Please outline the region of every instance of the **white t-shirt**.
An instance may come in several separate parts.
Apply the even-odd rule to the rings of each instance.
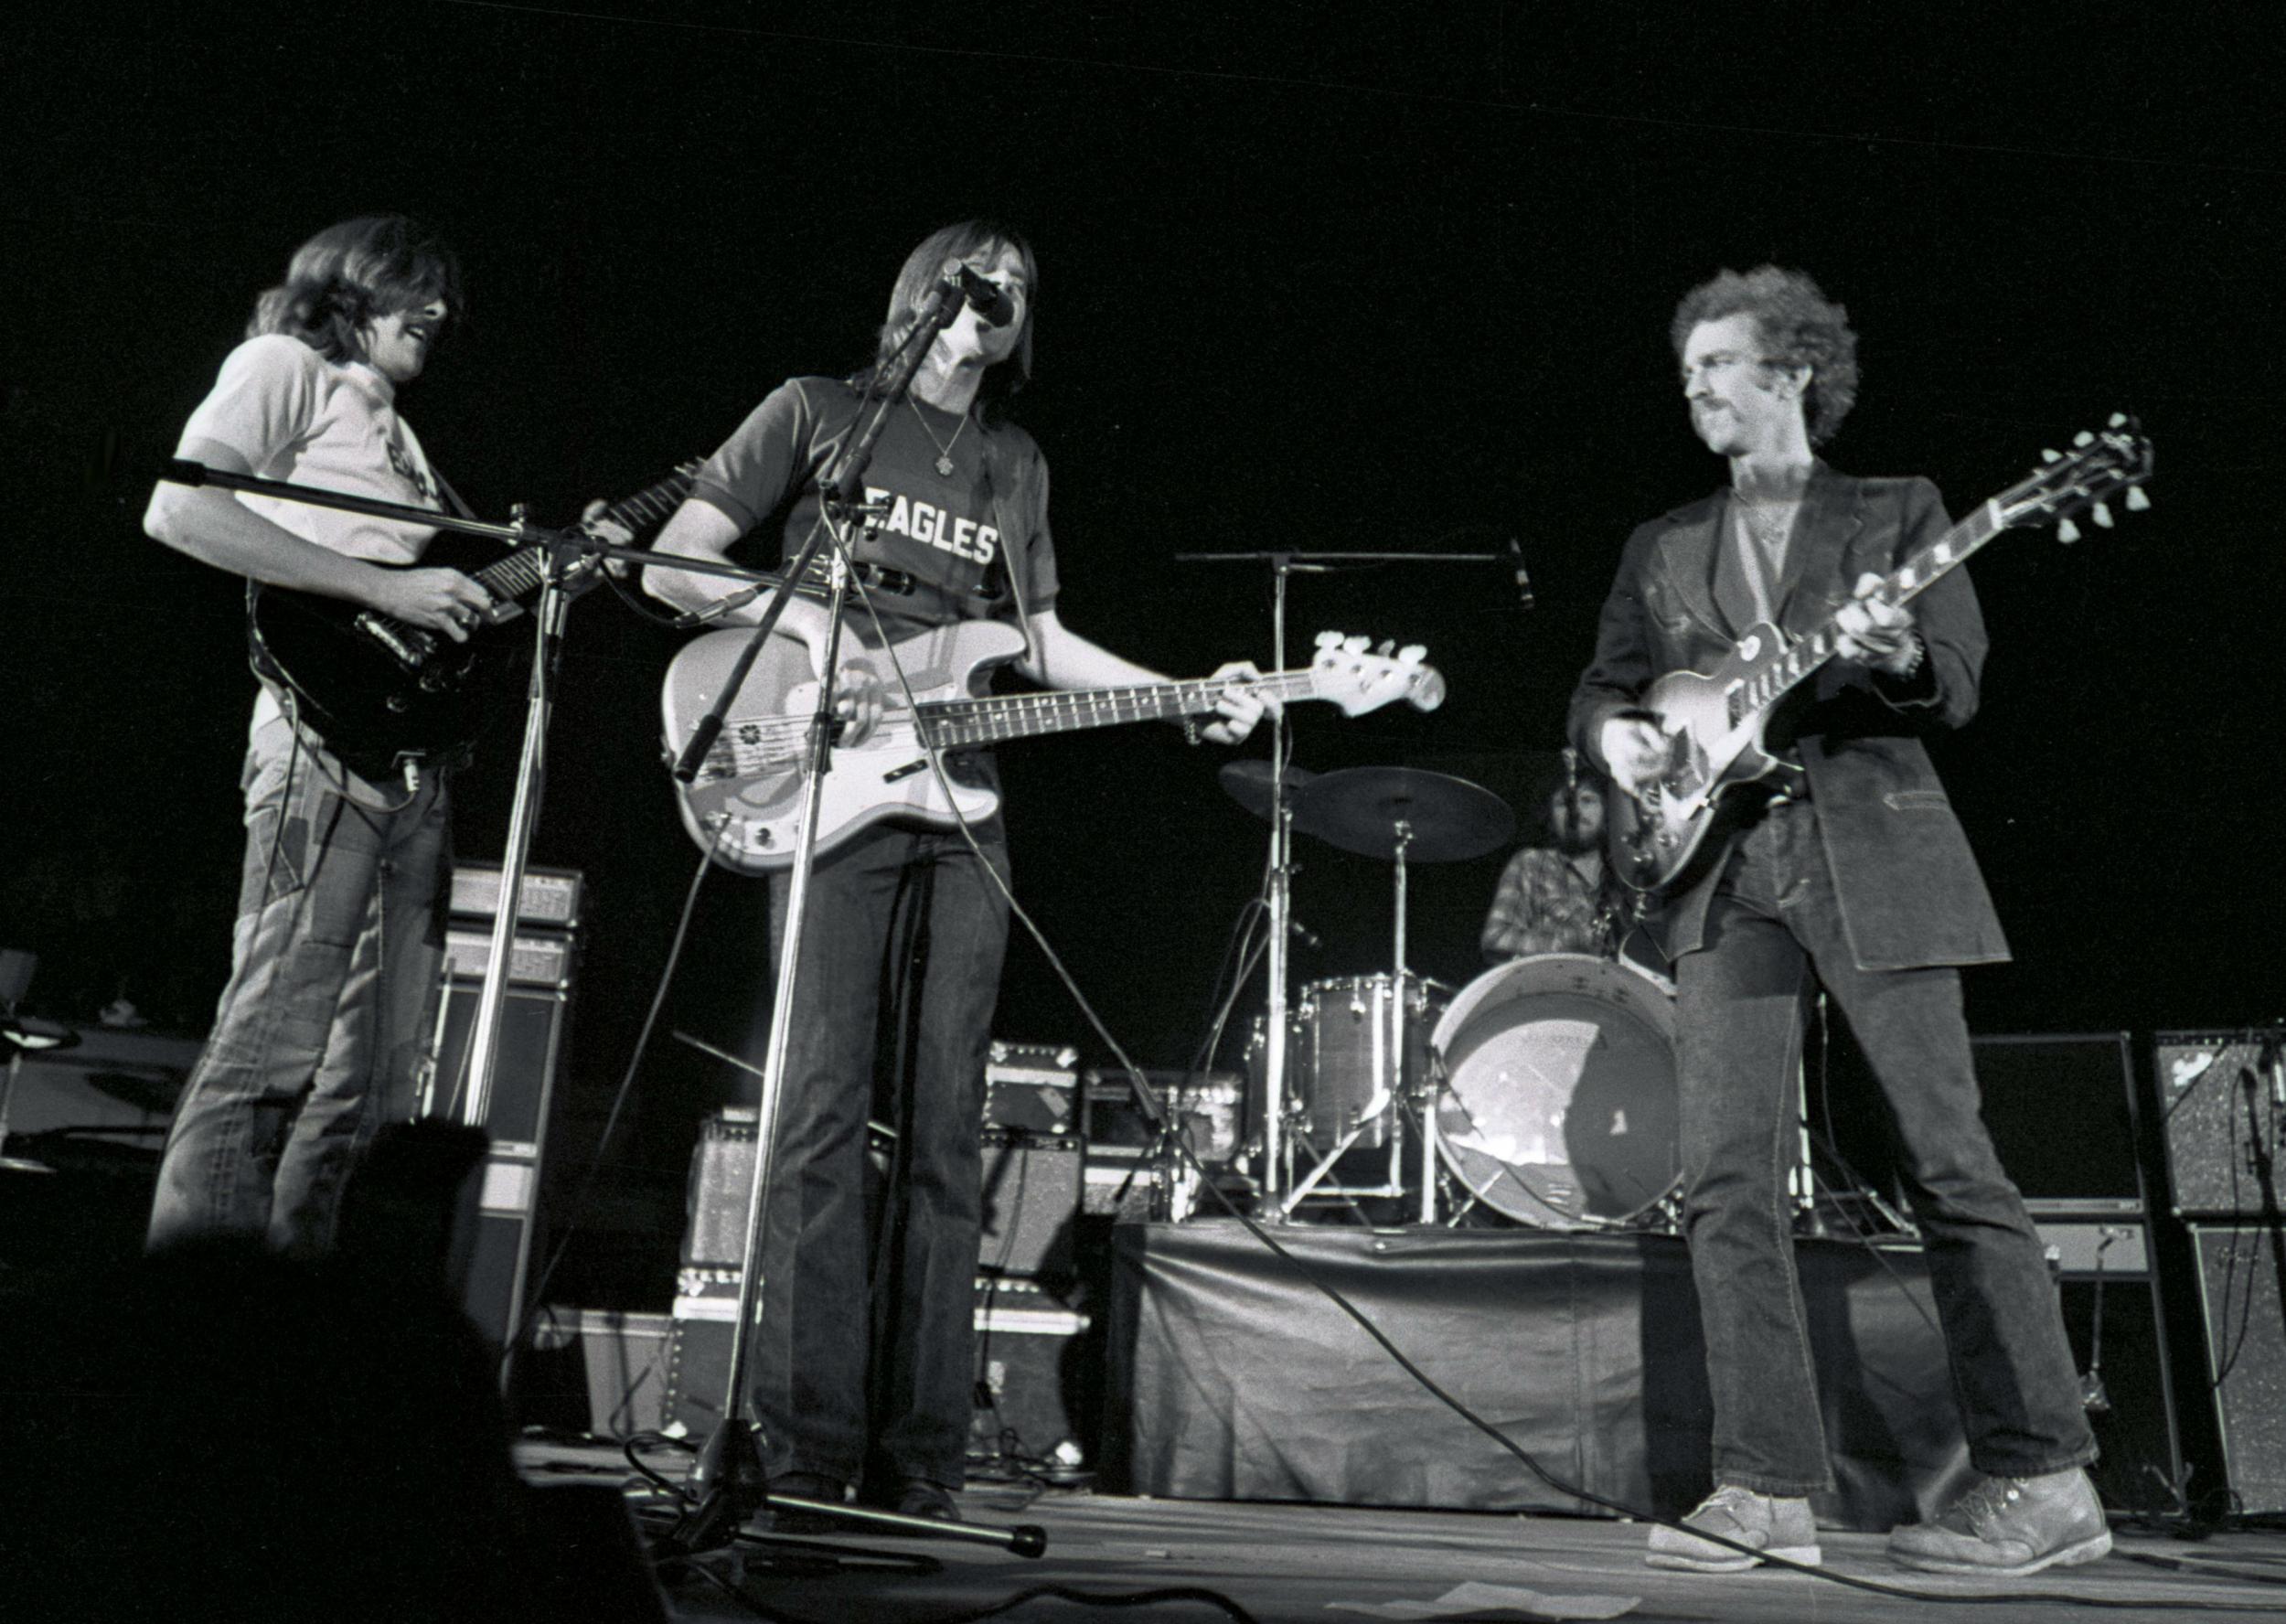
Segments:
[[[275,333],[247,339],[226,358],[214,386],[183,428],[177,455],[205,462],[208,446],[225,447],[240,456],[254,475],[441,511],[438,484],[417,437],[395,410],[393,383],[362,361],[331,362],[295,337]],[[236,498],[282,528],[314,543],[358,559],[400,564],[417,562],[435,532],[433,528],[238,492]],[[266,684],[251,721],[255,730],[283,713]]]
[[[186,424],[177,454],[199,461],[202,443],[233,450],[257,475],[439,510],[438,485],[416,435],[396,411],[392,382],[362,361],[331,362],[296,338],[273,333],[247,339],[226,358],[214,387]],[[237,499],[299,537],[350,556],[391,563],[417,562],[434,533],[433,528],[240,493]]]

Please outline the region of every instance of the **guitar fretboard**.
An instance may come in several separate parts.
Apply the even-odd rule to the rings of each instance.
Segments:
[[[1975,553],[2007,527],[2002,498],[1994,498],[1908,558],[1870,594],[1873,599],[1894,606],[1909,601]],[[1837,619],[1829,618],[1791,646],[1783,657],[1730,692],[1726,699],[1727,720],[1733,728],[1770,707],[1836,655],[1841,631]]]
[[[668,476],[605,509],[597,521],[615,523],[638,532],[670,515],[690,487],[699,463],[686,462]],[[498,604],[513,603],[539,589],[544,581],[549,549],[541,543],[518,550],[475,572],[473,577]],[[424,659],[440,645],[437,635],[376,613],[359,617],[361,625],[404,646]]]
[[[1207,678],[1084,690],[1060,690],[924,702],[918,709],[917,743],[924,747],[952,749],[1052,733],[1212,712],[1229,681]],[[805,758],[809,713],[731,720],[709,758],[707,777],[751,777],[798,764]],[[1279,703],[1319,697],[1319,674],[1314,669],[1271,674],[1247,682],[1249,690]],[[894,725],[901,713],[892,710],[883,725]]]

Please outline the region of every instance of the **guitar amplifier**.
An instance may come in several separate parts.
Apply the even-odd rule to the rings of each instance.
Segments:
[[[984,1120],[986,1127],[1054,1137],[1080,1132],[1078,1052],[1067,1046],[1013,1043],[995,1040],[988,1053]]]
[[[2286,1207],[2278,1158],[2286,1149],[2286,1031],[2154,1033],[2154,1071],[2160,1099],[2173,1212],[2179,1215],[2259,1215]]]
[[[581,871],[528,866],[524,876],[518,916],[518,929],[535,927],[569,931],[578,927],[583,893],[583,878]],[[450,914],[454,917],[490,921],[497,915],[501,895],[502,868],[495,863],[456,862],[450,892]]]
[[[1024,1277],[1069,1276],[1075,1266],[1075,1223],[1081,1208],[1084,1159],[1077,1139],[1041,1138],[990,1130],[983,1136],[983,1216],[978,1268],[986,1276]]]
[[[574,938],[565,935],[519,934],[511,942],[507,981],[514,985],[568,989],[572,977]],[[446,947],[453,980],[476,983],[484,980],[492,962],[491,932],[454,926],[446,930]]]

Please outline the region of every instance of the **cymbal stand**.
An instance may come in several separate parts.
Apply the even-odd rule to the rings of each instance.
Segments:
[[[1291,1150],[1285,1138],[1289,1055],[1288,1010],[1292,811],[1284,781],[1291,753],[1290,734],[1282,710],[1272,717],[1269,891],[1270,938],[1266,967],[1267,980],[1263,1111],[1264,1167],[1259,1185],[1259,1206],[1271,1222],[1288,1219],[1301,1197],[1323,1177],[1333,1157],[1322,1159],[1296,1191],[1287,1192]],[[1186,563],[1256,562],[1269,564],[1272,579],[1273,670],[1286,669],[1287,582],[1294,573],[1330,573],[1341,566],[1390,563],[1512,563],[1507,553],[1436,553],[1385,551],[1319,552],[1276,550],[1178,553],[1174,561]],[[1356,1137],[1352,1132],[1331,1153],[1336,1158]]]

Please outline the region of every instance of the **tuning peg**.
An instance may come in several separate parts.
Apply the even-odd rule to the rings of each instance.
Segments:
[[[1343,638],[1341,645],[1348,653],[1356,654],[1365,652],[1370,645],[1370,638],[1362,634]]]
[[[2083,431],[2074,437],[2072,443],[2077,447],[2084,447],[2093,443],[2094,437],[2092,432]]]
[[[2053,449],[2044,449],[2041,454],[2041,457],[2044,463],[2053,464],[2062,460],[2062,454]]]
[[[2061,542],[2068,544],[2078,541],[2081,536],[2079,529],[2070,518],[2065,518],[2058,520],[2056,532],[2057,540]]]
[[[1375,652],[1381,657],[1387,658],[1394,654],[1395,646],[1394,641],[1385,639],[1376,647]]]
[[[2091,517],[2099,528],[2110,529],[2114,527],[2114,520],[2107,504],[2099,501],[2091,509]]]
[[[1327,630],[1317,633],[1315,640],[1316,646],[1321,648],[1331,648],[1341,646],[1344,640],[1343,634],[1336,630]]]
[[[1401,663],[1407,665],[1417,665],[1425,659],[1426,650],[1424,645],[1408,645],[1398,650],[1397,657]]]
[[[2142,486],[2130,486],[2124,497],[2124,507],[2131,512],[2147,511],[2151,506],[2151,500]]]
[[[2109,419],[2107,426],[2116,429],[2127,426],[2129,420],[2125,413],[2113,412]]]

